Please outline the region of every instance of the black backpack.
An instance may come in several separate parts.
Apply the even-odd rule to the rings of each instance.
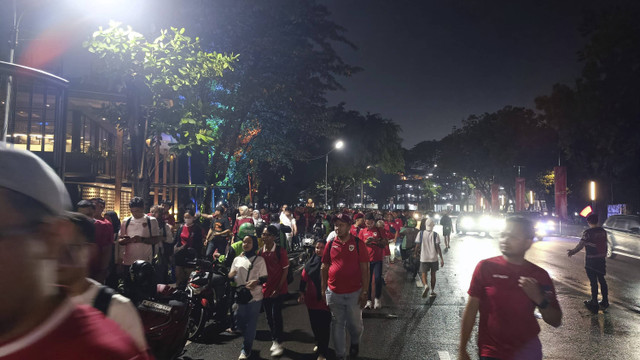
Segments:
[[[115,290],[107,286],[101,285],[95,298],[92,306],[103,313],[106,317],[110,303],[112,299],[113,295],[115,295]]]

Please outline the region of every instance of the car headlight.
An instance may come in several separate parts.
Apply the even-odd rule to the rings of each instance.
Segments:
[[[556,229],[555,228],[555,223],[552,221],[550,219],[547,223],[547,229],[552,230]]]
[[[461,223],[462,227],[466,228],[470,228],[474,227],[475,223],[475,221],[473,218],[469,217],[464,217],[461,219]]]
[[[440,220],[441,218],[442,217],[438,214],[435,214],[434,217],[435,220]]]
[[[492,224],[492,230],[495,231],[500,231],[504,230],[506,224],[506,220],[502,218],[494,218]]]

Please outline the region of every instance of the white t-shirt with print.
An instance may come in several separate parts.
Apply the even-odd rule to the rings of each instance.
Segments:
[[[421,244],[420,251],[420,262],[438,262],[438,255],[436,247],[434,243],[434,235],[435,237],[435,243],[439,245],[440,243],[440,239],[438,233],[432,231],[424,230],[419,232],[416,236],[416,242]]]
[[[131,220],[127,227],[127,222],[129,218],[125,219],[122,223],[120,231],[120,235],[127,235],[131,237],[138,236],[146,238],[157,236],[160,234],[159,226],[156,218],[146,215],[138,219],[131,217]],[[137,260],[152,261],[153,251],[153,245],[141,243],[130,243],[124,246],[120,246],[121,254],[122,264],[126,265],[130,265]],[[148,226],[150,221],[151,229]],[[149,218],[149,222],[146,219]]]
[[[251,265],[251,261],[253,261],[255,257],[248,258],[243,255],[234,258],[230,271],[237,271],[234,280],[238,286],[244,286],[248,281],[257,280],[261,277],[267,276],[267,269],[265,261],[261,256],[258,256],[253,263],[253,266],[249,275],[249,280],[246,282],[248,270]],[[263,300],[262,285],[258,285],[251,290],[253,297],[251,302]]]
[[[114,294],[107,310],[107,317],[117,323],[121,329],[131,336],[138,348],[142,351],[146,351],[148,347],[145,336],[143,325],[137,310],[129,299],[119,294]],[[83,304],[93,306],[96,297],[100,288],[101,284],[94,280],[87,278],[91,285],[84,293],[71,297],[71,301],[76,304]]]

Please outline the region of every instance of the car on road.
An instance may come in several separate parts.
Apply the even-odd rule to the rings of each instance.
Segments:
[[[461,234],[473,233],[477,233],[481,235],[486,235],[492,232],[500,232],[504,227],[504,218],[500,216],[482,213],[466,213],[464,214],[460,214],[456,221],[456,231]]]
[[[524,212],[517,212],[510,215],[511,216],[520,216],[528,219],[534,224],[536,239],[541,242],[545,237],[553,234],[557,234],[558,226],[558,219],[557,217],[545,215],[539,212],[531,211],[526,211]]]
[[[613,258],[618,254],[640,259],[640,216],[634,215],[612,215],[604,222],[603,227],[606,231],[608,244],[607,255],[608,258]]]

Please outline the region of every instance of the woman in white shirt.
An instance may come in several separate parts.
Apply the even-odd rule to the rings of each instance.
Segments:
[[[238,287],[245,287],[250,290],[252,297],[248,303],[244,304],[237,303],[237,309],[235,313],[238,328],[242,333],[244,338],[242,350],[238,359],[248,359],[251,354],[253,341],[256,334],[256,328],[263,297],[261,284],[266,283],[267,273],[266,263],[263,258],[257,255],[258,245],[258,239],[254,236],[246,236],[242,241],[242,245],[243,253],[234,259],[229,274],[229,278],[234,280]]]

